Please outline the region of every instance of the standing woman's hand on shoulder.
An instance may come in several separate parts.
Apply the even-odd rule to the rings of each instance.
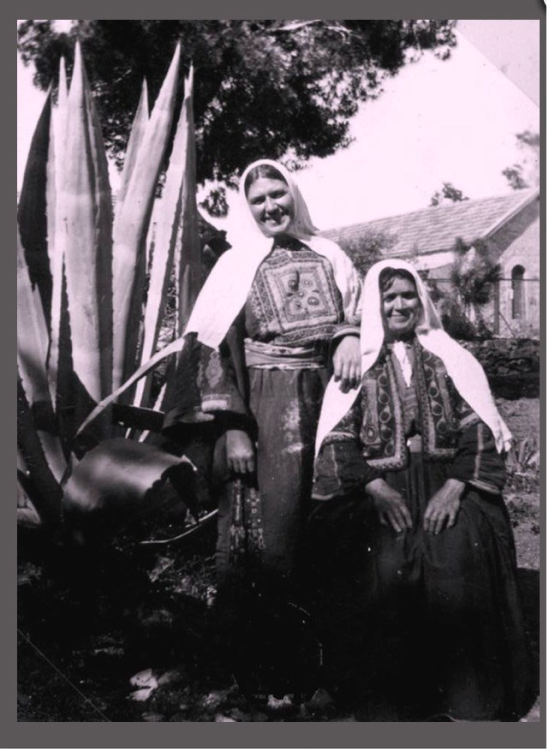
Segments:
[[[335,381],[339,381],[342,392],[348,392],[350,389],[355,388],[360,384],[361,374],[361,363],[360,340],[358,336],[352,335],[346,335],[338,344],[333,357],[333,363],[334,377]]]
[[[226,451],[228,468],[235,473],[240,474],[249,474],[255,472],[255,452],[253,444],[249,436],[245,431],[233,429],[226,432]]]

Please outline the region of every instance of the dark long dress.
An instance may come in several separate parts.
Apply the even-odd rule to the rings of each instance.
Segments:
[[[264,602],[262,619],[275,616],[288,601],[296,601],[294,581],[302,530],[310,502],[315,434],[324,390],[330,374],[328,364],[331,343],[348,333],[358,333],[357,320],[346,321],[342,301],[329,261],[295,240],[275,248],[260,265],[245,306],[217,353],[192,339],[179,368],[178,379],[181,385],[165,421],[167,431],[175,432],[186,423],[195,434],[195,423],[213,415],[214,422],[205,426],[204,436],[195,443],[193,455],[205,474],[215,475],[219,513],[216,557],[219,613],[228,631],[240,630],[239,646],[249,652],[254,649],[248,638],[263,639],[256,647],[263,654],[276,648],[267,644],[268,634],[257,622],[257,597]],[[256,475],[248,478],[231,477],[225,465],[225,431],[236,428],[248,432],[256,444]],[[294,607],[294,619],[299,620],[298,609]],[[260,668],[255,657],[254,670]]]
[[[334,682],[368,687],[370,703],[402,720],[416,720],[443,713],[457,720],[517,720],[529,705],[531,693],[529,656],[516,578],[516,560],[512,530],[501,494],[505,476],[503,458],[497,454],[492,433],[456,392],[440,360],[413,344],[415,376],[407,389],[395,359],[386,348],[367,381],[386,386],[380,404],[390,401],[393,414],[398,400],[400,419],[389,425],[407,439],[400,469],[385,469],[399,458],[387,447],[371,456],[370,428],[382,406],[366,400],[372,389],[365,385],[352,410],[326,439],[318,459],[308,539],[317,589],[315,612],[323,622]],[[455,526],[436,535],[423,531],[423,520],[428,501],[448,478],[457,478],[467,483]],[[400,534],[381,524],[364,487],[370,480],[381,476],[403,496],[412,518],[413,528]],[[454,450],[449,449],[451,430]]]

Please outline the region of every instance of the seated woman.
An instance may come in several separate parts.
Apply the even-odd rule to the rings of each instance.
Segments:
[[[182,355],[177,376],[178,386],[165,420],[165,431],[179,441],[190,435],[195,445],[184,452],[202,466],[204,474],[215,473],[220,483],[217,554],[219,620],[230,634],[225,650],[237,663],[239,680],[250,691],[291,691],[288,675],[281,675],[280,660],[285,659],[285,672],[292,670],[299,653],[295,642],[280,643],[285,624],[277,617],[294,599],[294,587],[303,525],[309,508],[313,468],[315,436],[323,394],[333,365],[335,376],[345,389],[358,385],[360,361],[358,315],[360,280],[351,262],[336,244],[317,235],[300,191],[285,167],[262,159],[246,168],[240,180],[241,207],[244,214],[241,241],[219,259],[201,292],[186,330],[187,344]],[[202,463],[206,450],[215,446],[212,466]],[[294,607],[294,620],[302,616]]]
[[[332,680],[345,680],[352,668],[357,683],[367,681],[371,699],[369,720],[384,713],[384,720],[519,720],[530,696],[530,671],[523,619],[517,587],[515,550],[511,526],[501,494],[505,477],[503,452],[510,446],[511,435],[496,409],[483,369],[473,356],[444,332],[422,280],[410,264],[394,259],[376,263],[369,271],[363,287],[362,328],[362,383],[358,394],[341,395],[331,383],[325,396],[319,429],[309,540],[316,576],[315,612],[322,617]]]

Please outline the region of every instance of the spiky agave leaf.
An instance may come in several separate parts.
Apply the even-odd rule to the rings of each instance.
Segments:
[[[50,87],[30,145],[18,207],[17,217],[31,281],[39,290],[47,322],[49,322],[51,305],[52,283],[47,248],[46,189],[46,180],[49,146],[49,139],[52,104],[51,88]]]
[[[41,440],[41,435],[36,428],[34,416],[18,372],[17,384],[18,388],[17,401],[17,436],[18,446],[27,468],[26,479],[24,486],[45,525],[56,526],[60,521],[62,492],[60,484],[52,471],[44,450],[44,446]]]
[[[87,417],[78,429],[76,437],[82,434],[105,410],[131,387],[155,368],[162,361],[166,358],[180,352],[184,347],[186,338],[180,337],[166,346],[162,349],[154,354],[147,362],[143,364],[118,388],[100,402]]]
[[[68,323],[68,310],[66,296],[66,279],[64,267],[65,256],[66,228],[62,220],[59,197],[63,182],[63,168],[66,161],[62,158],[65,140],[67,108],[67,90],[65,60],[61,56],[60,65],[57,107],[53,109],[50,126],[50,143],[47,168],[47,215],[48,249],[52,279],[52,292],[50,338],[47,369],[50,390],[53,406],[57,407],[57,394],[59,388],[66,396],[72,374],[72,364],[70,352],[70,331]]]
[[[184,210],[191,201],[187,197],[192,195],[195,208],[195,142],[192,112],[192,78],[187,78],[185,82],[185,93],[167,171],[161,199],[156,202],[154,213],[154,250],[152,257],[147,301],[144,319],[144,330],[140,361],[145,362],[151,357],[156,347],[167,300],[167,295],[175,253],[175,247],[180,237],[181,232],[185,233],[185,223],[190,224],[189,231],[195,231],[194,243],[191,250],[197,245],[197,259],[195,251],[188,259],[190,263],[197,262],[200,269],[199,238],[197,231],[197,216],[193,216],[190,211]],[[134,399],[137,404],[146,405],[148,401],[150,378],[141,380]]]
[[[176,332],[177,336],[182,335],[197,297],[201,288],[203,280],[196,194],[196,159],[194,119],[193,108],[193,67],[191,67],[186,81],[184,106],[181,115],[185,119],[186,143],[186,165],[182,187],[182,212],[180,224],[180,240],[176,260],[179,271],[178,316],[178,328]]]
[[[65,261],[74,371],[82,388],[77,401],[77,408],[81,419],[90,409],[90,401],[98,402],[111,389],[112,321],[112,285],[111,268],[112,246],[112,209],[106,157],[100,130],[84,68],[78,42],[67,106],[66,137],[62,156],[66,166],[62,173],[58,218],[66,230]]]
[[[135,367],[138,338],[138,326],[136,321],[140,319],[143,297],[143,285],[138,282],[144,278],[145,242],[151,215],[157,181],[166,149],[172,121],[176,97],[180,50],[180,42],[176,48],[173,59],[149,120],[137,156],[120,212],[116,217],[116,229],[114,237],[113,288],[114,314],[114,342],[113,387],[117,389],[125,377],[132,373]]]
[[[181,194],[181,211],[174,260],[177,271],[178,292],[177,299],[177,326],[175,330],[175,338],[183,334],[192,310],[203,283],[203,271],[196,196],[196,158],[193,104],[193,67],[191,67],[185,83],[185,102],[181,115],[184,119],[186,137],[186,162]],[[175,384],[175,377],[169,377],[167,381],[162,404],[170,400]]]
[[[62,56],[60,60],[57,105],[52,107],[50,122],[48,158],[47,163],[47,187],[46,196],[48,243],[48,252],[53,281],[55,287],[55,269],[56,259],[59,254],[64,255],[62,251],[58,253],[55,233],[56,223],[56,197],[59,192],[62,181],[62,172],[61,168],[64,162],[61,157],[66,130],[67,99],[68,95],[65,60]]]
[[[149,118],[148,96],[148,92],[146,80],[143,80],[141,95],[132,125],[124,161],[124,165],[121,178],[120,183],[116,197],[116,210],[114,220],[114,235],[117,236],[117,223],[121,214],[129,182],[133,173],[139,150],[143,140]]]
[[[32,430],[36,432],[36,437],[41,445],[44,456],[54,477],[59,481],[67,465],[56,432],[56,424],[50,397],[46,372],[46,360],[49,337],[40,295],[32,286],[19,233],[17,235],[17,353],[18,371],[26,401],[31,410]]]

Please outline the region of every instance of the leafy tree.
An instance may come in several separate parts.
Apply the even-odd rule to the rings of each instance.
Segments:
[[[512,189],[517,190],[539,185],[539,157],[540,139],[539,134],[527,130],[516,135],[518,148],[523,152],[523,156],[520,162],[516,163],[502,171]]]
[[[444,182],[441,190],[435,192],[430,201],[430,206],[433,207],[450,202],[460,202],[467,201],[469,198],[465,196],[462,191],[457,188],[450,182]]]
[[[495,261],[488,243],[482,240],[477,240],[470,245],[457,238],[454,248],[455,258],[450,275],[450,279],[456,294],[456,299],[452,298],[450,304],[452,315],[457,319],[463,318],[468,323],[471,310],[474,312],[476,333],[481,336],[487,336],[491,335],[488,330],[483,317],[483,309],[491,301],[494,289],[501,276],[501,266]]]
[[[361,103],[380,94],[384,77],[394,75],[406,64],[430,49],[444,60],[455,44],[454,21],[421,20],[271,21],[212,20],[208,21],[75,21],[69,34],[56,32],[54,21],[23,21],[18,30],[18,46],[23,62],[36,64],[35,84],[45,90],[56,76],[60,55],[65,55],[70,73],[76,36],[81,41],[91,84],[100,110],[107,149],[120,166],[123,161],[131,121],[137,105],[143,78],[147,79],[152,102],[156,96],[177,40],[182,39],[183,71],[193,62],[196,69],[195,104],[198,182],[211,180],[233,186],[242,166],[259,157],[284,158],[288,166],[297,167],[313,156],[325,157],[350,144],[349,122]],[[218,216],[227,211],[222,186],[206,202],[206,207]]]
[[[383,254],[393,247],[397,240],[395,235],[380,231],[368,228],[357,238],[340,236],[336,241],[350,258],[360,275],[364,278],[369,269],[373,264],[381,259]]]

